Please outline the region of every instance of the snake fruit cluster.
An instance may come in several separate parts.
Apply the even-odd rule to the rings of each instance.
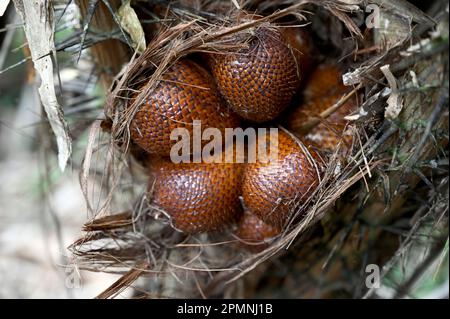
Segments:
[[[315,149],[306,143],[311,138],[305,135],[301,142],[279,128],[277,138],[278,152],[276,160],[267,162],[257,160],[251,163],[173,163],[168,157],[175,142],[169,138],[174,128],[186,128],[192,134],[192,122],[199,119],[203,129],[212,127],[221,129],[239,127],[241,119],[257,122],[266,122],[274,119],[290,104],[298,90],[304,71],[311,67],[310,43],[304,31],[298,34],[289,29],[281,31],[273,27],[263,27],[256,30],[254,38],[250,40],[248,48],[230,54],[211,54],[207,57],[210,72],[191,60],[184,59],[177,62],[164,73],[162,79],[143,101],[132,119],[130,129],[132,141],[151,155],[149,190],[152,194],[152,203],[170,216],[173,227],[185,233],[192,234],[226,229],[231,225],[236,225],[235,235],[258,250],[266,246],[267,240],[278,235],[289,220],[292,211],[307,200],[319,184],[322,171],[321,158]],[[336,85],[335,76],[319,68],[312,76],[311,84],[307,85],[301,107],[303,113],[294,113],[301,123],[307,119],[306,114],[318,111],[343,91]],[[271,144],[272,135],[257,135],[256,144]],[[292,120],[289,128],[296,129],[296,123]]]

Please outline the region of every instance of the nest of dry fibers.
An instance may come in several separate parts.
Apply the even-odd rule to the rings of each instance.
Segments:
[[[406,1],[371,1],[377,10],[367,11],[365,1],[197,1],[159,1],[153,5],[138,1],[122,5],[109,0],[111,12],[101,1],[95,11],[79,0],[84,18],[105,32],[120,26],[122,40],[112,39],[93,45],[91,52],[103,72],[101,79],[108,88],[104,120],[94,122],[90,130],[80,181],[92,219],[84,225],[85,235],[71,246],[78,266],[93,271],[122,273],[122,278],[98,297],[112,297],[133,286],[136,296],[151,297],[371,297],[376,292],[365,285],[364,271],[369,264],[379,265],[382,277],[415,239],[423,225],[433,225],[426,238],[438,252],[447,241],[448,192],[448,6],[442,1],[436,1],[421,10]],[[310,157],[320,171],[317,185],[300,200],[294,199],[285,223],[252,250],[235,233],[233,223],[226,230],[188,233],[177,230],[170,215],[157,206],[149,184],[149,156],[133,136],[133,119],[173,66],[187,60],[206,65],[205,69],[215,71],[203,58],[206,54],[227,56],[251,46],[251,40],[269,28],[305,34],[311,51],[292,54],[302,63],[301,88],[292,94],[289,104],[270,120],[244,121],[246,127],[277,127],[306,149],[313,145],[321,151],[320,128],[333,136],[333,144],[319,155]],[[319,81],[316,88],[309,85],[317,71],[332,64],[338,73],[337,82]],[[297,120],[303,113],[289,113],[301,103],[314,115]],[[405,296],[409,282],[399,286],[398,296]],[[306,94],[320,95],[307,106]],[[344,122],[343,127],[332,124],[336,118]],[[335,90],[330,99],[326,97],[330,89]],[[112,23],[102,23],[109,16]]]

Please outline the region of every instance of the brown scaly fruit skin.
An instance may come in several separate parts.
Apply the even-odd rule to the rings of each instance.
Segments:
[[[286,126],[291,131],[301,133],[301,129],[303,124],[335,104],[349,89],[342,84],[341,79],[341,74],[335,65],[321,65],[311,76],[310,81],[305,89],[303,102],[295,108],[288,114]],[[314,142],[320,149],[333,152],[337,147],[342,140],[341,151],[346,152],[352,144],[352,138],[347,129],[348,121],[343,118],[356,110],[356,98],[351,98],[335,112],[315,127],[302,138],[308,142]]]
[[[290,27],[285,28],[281,29],[282,34],[293,54],[297,64],[297,69],[301,71],[302,74],[298,74],[302,82],[305,79],[305,74],[309,73],[313,63],[312,58],[312,50],[311,39],[308,32],[304,28]]]
[[[239,199],[241,190],[243,171],[243,164],[228,163],[182,163],[176,164],[167,159],[153,159],[150,168],[154,179],[150,179],[149,187],[152,192],[153,203],[171,216],[172,224],[178,230],[190,234],[220,230],[225,228],[230,224],[237,221],[242,213],[242,206]]]
[[[291,136],[283,131],[278,130],[278,160],[267,163],[262,163],[257,160],[256,163],[248,163],[245,170],[242,193],[244,202],[246,207],[263,221],[273,226],[281,228],[283,227],[290,213],[295,206],[305,201],[319,184],[319,174],[321,174],[321,165],[319,157],[312,148],[307,148],[312,158],[311,159]],[[269,137],[259,135],[257,143],[263,143],[268,141]]]
[[[207,58],[220,92],[234,111],[244,119],[255,122],[264,122],[274,118],[289,104],[299,85],[299,80],[296,62],[291,50],[286,43],[280,32],[275,28],[262,27],[256,30],[256,34],[249,44],[248,48],[243,49],[236,53],[222,54],[212,54]]]
[[[267,241],[281,233],[280,232],[280,229],[276,227],[270,225],[264,222],[251,212],[246,210],[243,215],[239,221],[237,229],[235,233],[238,238],[243,241],[240,243],[247,249],[253,252],[257,252],[261,251],[266,248],[268,245]]]
[[[349,91],[349,88],[343,85],[342,80],[342,74],[340,70],[336,64],[332,63],[326,63],[320,65],[313,71],[308,80],[308,83],[303,92],[302,92],[304,100],[310,100],[319,97],[327,95],[332,95],[340,93]]]
[[[307,134],[302,137],[304,141],[315,143],[320,149],[332,152],[338,147],[339,142],[343,141],[341,151],[347,150],[352,145],[352,138],[349,132],[346,130],[348,121],[343,118],[352,113],[355,109],[355,103],[353,100],[349,100],[325,120],[316,126]],[[342,96],[342,94],[337,94],[335,95],[319,97],[306,102],[292,112],[288,120],[287,128],[294,132],[300,132],[301,125],[308,121],[312,117],[317,116],[323,111],[335,104]]]
[[[193,120],[200,120],[203,130],[209,127],[220,128],[223,135],[223,129],[228,127],[233,128],[239,126],[239,119],[225,105],[218,92],[213,80],[206,70],[190,60],[180,60],[164,74],[163,79],[145,100],[131,122],[131,137],[133,141],[149,153],[168,157],[172,146],[177,142],[170,140],[170,134],[174,128],[186,128],[192,137],[193,127]]]

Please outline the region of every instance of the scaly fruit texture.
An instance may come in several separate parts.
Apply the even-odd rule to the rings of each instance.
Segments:
[[[291,101],[299,86],[300,81],[298,75],[302,71],[297,69],[295,57],[279,30],[274,27],[262,27],[257,29],[254,36],[250,42],[249,47],[234,53],[224,54],[210,54],[208,58],[212,73],[221,94],[236,113],[244,119],[255,122],[264,122],[275,118]]]
[[[241,219],[239,220],[237,229],[235,233],[237,237],[241,240],[242,245],[251,251],[256,252],[260,251],[264,249],[269,245],[267,241],[275,237],[280,233],[280,229],[276,227],[270,225],[264,222],[260,219],[254,214],[247,210],[246,210],[243,215]]]
[[[342,96],[350,90],[342,84],[341,73],[335,64],[325,64],[318,67],[313,73],[303,93],[303,101],[287,115],[287,121],[286,125],[291,131],[303,134],[301,130],[303,125],[307,122],[332,106],[339,101]],[[351,133],[348,129],[348,121],[343,118],[352,113],[356,108],[356,98],[352,97],[335,112],[325,119],[303,137],[305,141],[316,144],[320,149],[332,152],[336,149],[339,143],[342,142],[340,151],[344,152],[348,150],[352,143],[352,138]]]
[[[171,217],[172,225],[177,229],[188,234],[220,230],[237,221],[242,213],[242,207],[239,197],[241,189],[243,172],[243,164],[226,163],[182,163],[176,164],[167,159],[156,159],[149,165],[154,179],[150,179],[149,187],[152,194],[152,200],[154,204],[166,212]]]
[[[302,82],[305,78],[305,75],[309,73],[313,63],[312,58],[312,50],[311,39],[308,32],[304,28],[290,27],[286,27],[281,29],[282,34],[286,41],[293,54],[297,64],[297,69],[302,72],[298,74]]]
[[[275,227],[282,228],[293,210],[306,200],[319,184],[322,169],[319,156],[312,148],[305,146],[301,147],[290,135],[283,131],[278,130],[278,159],[263,163],[257,159],[256,163],[248,163],[244,174],[243,189],[242,193],[244,202],[246,207],[263,221]],[[257,143],[268,143],[269,139],[275,138],[268,134],[258,136]]]
[[[239,125],[239,118],[227,108],[219,95],[213,80],[207,71],[194,62],[187,60],[181,60],[168,69],[160,83],[156,87],[144,100],[131,122],[131,139],[148,153],[163,156],[168,156],[172,146],[177,142],[170,139],[171,132],[176,128],[186,128],[192,137],[194,120],[200,120],[203,129],[211,127],[223,130],[228,127],[233,128]]]
[[[317,98],[323,96],[328,95],[328,96],[348,91],[348,87],[344,86],[342,79],[342,73],[338,67],[338,65],[334,63],[325,63],[316,67],[315,69],[309,77],[307,86],[304,89],[302,93],[304,100],[309,100]]]

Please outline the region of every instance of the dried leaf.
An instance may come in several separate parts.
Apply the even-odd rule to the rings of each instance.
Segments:
[[[383,8],[394,11],[395,13],[404,17],[408,19],[411,19],[415,22],[421,24],[434,25],[436,22],[429,16],[409,2],[405,0],[394,0],[396,1],[388,0],[390,1],[382,0],[372,0],[372,2],[378,5]]]
[[[366,68],[360,67],[362,68],[357,68],[357,69],[351,72],[346,72],[348,73],[343,74],[342,79],[344,85],[346,86],[350,86],[359,84],[361,81],[361,74],[363,74],[366,70]]]
[[[231,0],[231,1],[235,7],[239,10],[241,9],[241,8],[237,0]]]
[[[93,122],[90,129],[88,137],[88,141],[82,167],[80,174],[80,181],[82,192],[86,202],[88,211],[94,216],[94,212],[90,203],[88,191],[88,180],[91,163],[92,156],[94,149],[95,144],[94,144],[101,127],[101,121],[98,120]]]
[[[328,9],[342,22],[351,33],[362,39],[364,37],[363,36],[359,28],[349,16],[343,12],[339,10],[332,8]]]
[[[390,95],[387,101],[388,105],[385,111],[385,117],[391,120],[397,118],[401,111],[403,107],[403,101],[399,94],[398,89],[397,82],[394,76],[390,70],[389,65],[385,65],[380,68],[386,78],[391,89]]]
[[[393,12],[392,11],[380,10],[379,17],[379,25],[374,34],[375,38],[375,42],[379,47],[383,47],[386,49],[390,49],[397,46],[401,45],[410,37],[412,30],[411,26],[412,18],[403,16]]]
[[[360,11],[360,5],[364,2],[361,0],[339,0],[339,1],[341,5],[342,9],[346,9],[346,10],[354,12],[355,11]]]
[[[0,18],[4,14],[7,8],[10,1],[8,0],[3,0],[1,1],[0,2]]]
[[[24,29],[34,66],[41,79],[41,84],[39,88],[40,98],[47,115],[52,130],[56,137],[58,149],[58,161],[60,169],[64,171],[72,150],[71,145],[71,140],[67,125],[64,119],[62,109],[57,100],[55,91],[52,55],[55,53],[54,34],[53,9],[50,2],[45,1],[13,0],[17,11],[21,16],[24,23]]]
[[[369,116],[369,110],[373,108],[373,104],[382,97],[384,98],[385,97],[391,93],[391,89],[389,88],[385,88],[381,91],[376,93],[370,97],[366,99],[366,100],[360,107],[358,111],[358,113],[349,115],[344,117],[345,120],[352,121],[356,121],[362,119],[364,119],[368,114]]]
[[[132,42],[133,47],[137,52],[141,54],[145,50],[146,46],[145,37],[143,29],[138,17],[134,9],[130,5],[130,0],[126,0],[119,9],[117,13],[121,27],[130,35]]]

